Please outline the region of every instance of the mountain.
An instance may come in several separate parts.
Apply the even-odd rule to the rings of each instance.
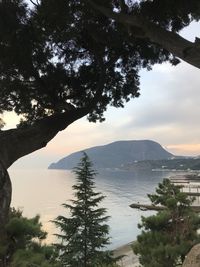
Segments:
[[[127,164],[130,164],[136,161],[152,160],[156,160],[169,159],[174,157],[174,155],[166,151],[160,144],[150,140],[133,140],[131,141],[119,141],[111,143],[106,145],[89,148],[84,150],[89,156],[93,163],[95,168],[119,168]],[[52,163],[49,167],[49,169],[71,169],[76,166],[82,156],[82,151],[78,151],[60,160],[56,163]]]

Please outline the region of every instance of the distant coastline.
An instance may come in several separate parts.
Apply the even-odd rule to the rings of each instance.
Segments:
[[[200,169],[193,170],[193,169],[184,170],[182,169],[169,169],[155,168],[157,169],[152,169],[152,171],[158,172],[156,171],[167,172],[177,172],[192,173],[199,173],[200,171]]]

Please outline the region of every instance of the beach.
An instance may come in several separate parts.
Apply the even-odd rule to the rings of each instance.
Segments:
[[[133,243],[134,242],[127,244],[120,247],[114,250],[114,256],[116,257],[120,256],[125,255],[121,260],[119,260],[118,264],[122,267],[139,267],[139,263],[138,256],[134,254],[132,249],[131,246]]]

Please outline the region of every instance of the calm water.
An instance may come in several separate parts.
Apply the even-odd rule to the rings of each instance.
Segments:
[[[101,206],[107,208],[108,213],[111,217],[108,223],[110,226],[110,234],[112,243],[110,247],[114,248],[134,240],[139,232],[137,225],[140,220],[141,215],[149,215],[149,212],[144,212],[132,209],[128,206],[134,202],[149,202],[145,194],[154,192],[155,186],[164,178],[170,176],[170,173],[163,172],[143,172],[107,171],[101,171],[96,178],[96,191],[103,193],[106,197]],[[40,214],[44,229],[49,233],[48,238],[48,242],[51,242],[55,240],[53,234],[58,231],[50,221],[54,219],[59,215],[67,215],[66,210],[62,208],[61,203],[73,198],[72,186],[75,182],[75,177],[70,171],[56,170],[10,170],[10,174],[13,186],[12,206],[21,208],[24,212],[24,215],[30,217]]]

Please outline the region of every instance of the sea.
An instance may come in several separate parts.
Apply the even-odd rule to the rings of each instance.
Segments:
[[[150,211],[143,211],[130,208],[130,204],[139,202],[142,203],[149,203],[147,194],[155,192],[156,185],[164,179],[170,177],[173,173],[158,171],[133,171],[111,170],[99,170],[95,180],[96,192],[101,192],[105,197],[99,207],[105,207],[110,218],[107,223],[110,225],[110,241],[109,249],[113,249],[121,246],[135,240],[140,232],[138,228],[138,224],[141,220],[141,216],[148,216],[154,212]],[[47,243],[51,243],[56,241],[55,235],[59,231],[52,222],[58,215],[70,216],[69,211],[62,207],[62,203],[70,203],[70,200],[74,198],[72,187],[76,182],[74,174],[68,170],[59,170],[37,169],[30,170],[22,169],[11,169],[9,172],[11,178],[13,191],[12,196],[12,201],[11,206],[23,210],[23,215],[31,218],[39,213],[43,227],[48,233]]]

